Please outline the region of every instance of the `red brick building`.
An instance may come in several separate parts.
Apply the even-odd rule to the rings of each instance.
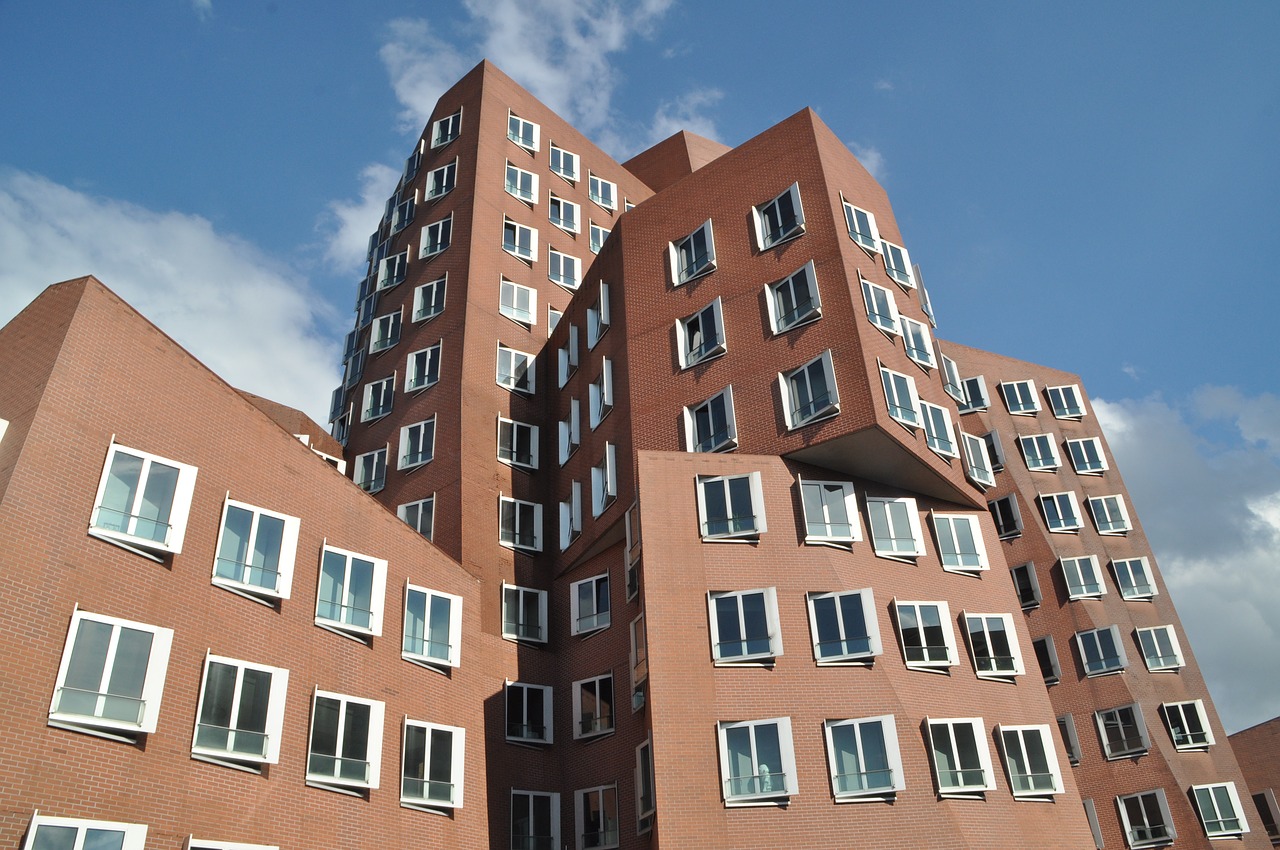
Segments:
[[[1280,786],[1280,716],[1231,735],[1229,739],[1250,789],[1262,827],[1274,844],[1280,844],[1280,807],[1277,803],[1277,790]]]

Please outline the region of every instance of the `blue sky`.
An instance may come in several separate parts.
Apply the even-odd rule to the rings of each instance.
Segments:
[[[1280,714],[1280,392],[1269,322],[1280,306],[1274,271],[1280,264],[1280,65],[1274,58],[1280,3],[1101,3],[797,3],[779,16],[777,2],[543,0],[354,4],[325,0],[234,3],[217,0],[151,0],[127,4],[0,1],[0,113],[8,117],[0,141],[0,323],[51,282],[93,272],[234,384],[324,415],[366,238],[428,111],[446,86],[486,56],[622,160],[682,127],[733,145],[810,105],[886,185],[911,257],[921,264],[939,316],[942,337],[1080,373],[1096,405],[1227,727],[1232,731]]]

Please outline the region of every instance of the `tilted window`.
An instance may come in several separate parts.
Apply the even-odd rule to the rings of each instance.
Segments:
[[[326,787],[358,789],[375,789],[379,787],[382,738],[385,703],[317,690],[313,696],[306,783]]]
[[[1034,435],[1019,437],[1019,446],[1024,456],[1027,468],[1033,471],[1051,471],[1060,467],[1061,463],[1054,440],[1053,435],[1047,434]]]
[[[994,789],[994,774],[981,718],[926,719],[933,765],[939,796],[970,796]]]
[[[538,850],[545,848],[560,848],[560,801],[558,793],[511,790],[511,848]]]
[[[361,639],[381,635],[388,561],[339,549],[326,545],[322,553],[315,623]]]
[[[618,490],[617,462],[616,457],[617,448],[615,444],[606,442],[602,458],[591,470],[592,505],[593,517],[600,517],[616,499]]]
[[[976,515],[933,513],[932,520],[943,570],[968,573],[989,569],[989,563],[982,536],[981,525]]]
[[[450,192],[455,188],[457,171],[457,158],[454,161],[433,170],[427,177],[425,195],[427,199],[436,199]]]
[[[709,219],[687,236],[670,243],[669,246],[672,280],[677,287],[716,269],[715,251],[711,220]]]
[[[984,377],[980,375],[963,379],[960,386],[963,391],[963,400],[959,401],[959,413],[965,413],[988,410],[990,404],[989,396]]]
[[[813,262],[810,261],[798,270],[767,288],[767,305],[773,332],[777,334],[821,318],[821,303]]]
[[[502,278],[500,282],[500,299],[499,310],[500,314],[528,328],[536,323],[537,309],[537,293],[535,289]]]
[[[612,409],[614,405],[612,371],[612,359],[602,358],[600,374],[591,383],[588,388],[589,414],[589,425],[593,430],[598,427]]]
[[[950,622],[949,607],[946,602],[906,602],[894,600],[893,607],[896,614],[900,642],[907,668],[927,670],[932,669],[943,670],[958,663],[954,638]]]
[[[610,327],[611,322],[609,297],[610,293],[610,286],[602,280],[599,285],[599,290],[596,300],[588,307],[586,317],[586,333],[588,349],[593,349]]]
[[[433,667],[458,667],[460,663],[462,604],[462,597],[406,583],[405,608],[403,631],[402,657],[412,662]]]
[[[549,248],[548,261],[548,276],[550,280],[570,290],[575,290],[579,287],[581,278],[581,259]]]
[[[463,804],[463,781],[465,742],[465,729],[456,727],[418,721],[404,718],[400,802],[412,808],[445,809],[461,808]]]
[[[789,716],[762,720],[719,723],[718,728],[723,796],[726,806],[762,800],[786,798],[797,792],[796,772]]]
[[[726,592],[709,592],[708,600],[713,657],[717,664],[768,661],[782,655],[783,649],[777,610],[776,592],[773,587],[753,590]]]
[[[1087,501],[1089,511],[1100,534],[1109,535],[1122,535],[1133,529],[1122,494],[1097,497],[1090,497]]]
[[[506,164],[505,181],[505,191],[515,197],[530,204],[536,203],[538,192],[538,175],[518,167],[509,162]]]
[[[1120,672],[1127,666],[1127,656],[1117,626],[1113,625],[1105,628],[1076,632],[1075,638],[1087,676],[1094,676]]]
[[[700,529],[702,539],[755,538],[766,531],[763,491],[759,472],[727,476],[698,476],[697,485]]]
[[[558,197],[552,192],[549,197],[549,220],[553,225],[571,233],[578,233],[581,220],[579,205],[564,198]]]
[[[503,249],[514,256],[531,263],[537,254],[538,233],[536,229],[526,226],[508,218],[504,218],[503,231]]]
[[[357,456],[353,465],[353,482],[363,490],[370,493],[376,493],[385,488],[387,464],[387,448],[385,447]]]
[[[436,426],[436,421],[433,417],[427,420],[402,427],[400,432],[399,459],[398,469],[405,470],[430,462],[434,456],[434,446]]]
[[[1182,751],[1207,749],[1216,742],[1201,699],[1182,702],[1164,703],[1160,708],[1175,748]]]
[[[1211,838],[1241,836],[1249,830],[1234,782],[1193,786],[1192,791],[1198,815],[1207,836]]]
[[[583,738],[606,733],[614,730],[614,691],[612,674],[605,674],[600,676],[573,682],[573,695],[574,739]]]
[[[446,285],[446,276],[423,284],[415,289],[413,309],[413,321],[425,321],[433,318],[443,312],[445,303]]]
[[[830,349],[799,368],[779,375],[781,396],[784,403],[788,427],[794,429],[836,415],[839,411],[839,396],[836,387]]]
[[[589,250],[593,253],[599,254],[611,231],[592,222],[589,225]]]
[[[31,819],[27,832],[27,839],[22,845],[22,850],[106,850],[144,850],[148,827],[143,824],[137,824],[45,816],[37,813]]]
[[[912,377],[890,370],[882,366],[880,372],[883,387],[890,416],[897,421],[912,428],[921,426],[921,420],[918,408],[919,402],[914,380]]]
[[[213,568],[212,583],[223,587],[266,599],[287,599],[290,593],[300,525],[300,519],[227,499],[224,506],[218,549]]]
[[[919,408],[925,431],[927,446],[938,454],[950,457],[958,457],[958,451],[949,411],[942,407],[920,399]]]
[[[560,515],[560,551],[566,550],[580,534],[582,529],[582,489],[581,482],[575,480],[570,482],[570,493],[569,498],[559,503]]]
[[[1078,385],[1066,385],[1062,386],[1050,387],[1046,390],[1055,417],[1062,419],[1082,419],[1085,415],[1085,411]]]
[[[568,408],[568,412],[566,418],[558,422],[558,457],[561,467],[568,460],[580,445],[580,413],[579,400],[570,398]]]
[[[879,234],[873,214],[851,204],[847,201],[843,201],[843,207],[845,215],[848,233],[852,239],[868,252],[879,253],[881,244]]]
[[[900,321],[904,343],[908,357],[921,366],[933,368],[937,365],[933,351],[933,343],[927,325],[906,316],[901,316]]]
[[[502,585],[503,638],[532,641],[543,643],[547,641],[547,592],[542,590],[505,584]]]
[[[540,129],[539,125],[520,117],[513,113],[509,113],[508,126],[508,138],[519,146],[532,152],[539,150],[539,137]]]
[[[1016,494],[1011,494],[990,502],[988,506],[994,520],[997,534],[1000,539],[1007,539],[1019,536],[1022,532],[1023,525]]]
[[[605,209],[612,210],[617,209],[617,188],[616,184],[593,174],[589,174],[589,198],[595,203]]]
[[[732,385],[698,405],[684,408],[684,417],[687,451],[708,452],[726,451],[736,447],[737,439]]]
[[[505,688],[506,724],[506,738],[510,741],[545,744],[553,743],[552,702],[552,687],[507,681]]]
[[[1047,527],[1050,532],[1063,533],[1071,533],[1078,532],[1082,525],[1079,505],[1074,492],[1062,492],[1064,493],[1044,494],[1037,497],[1044,515]]]
[[[973,614],[965,612],[963,616],[973,664],[978,678],[1009,680],[1012,676],[1023,675],[1025,670],[1012,617],[1008,614]]]
[[[1062,558],[1061,562],[1069,599],[1098,598],[1106,594],[1106,587],[1095,555]]]
[[[916,283],[907,249],[882,239],[881,245],[886,271],[893,280],[905,288],[915,288]]]
[[[1171,624],[1149,628],[1137,629],[1137,634],[1147,668],[1153,672],[1175,670],[1185,666],[1184,660],[1178,639]]]
[[[861,590],[829,593],[810,593],[807,597],[815,662],[819,664],[867,664],[883,652],[878,627],[872,589],[866,588]]]
[[[406,366],[405,387],[405,392],[412,392],[428,388],[438,382],[440,374],[440,364],[442,341],[433,346],[414,352],[408,355]]]
[[[576,635],[592,633],[608,627],[611,621],[610,586],[609,577],[607,573],[572,583],[570,587],[571,617],[571,632]]]
[[[995,483],[994,473],[991,459],[988,453],[986,441],[982,438],[962,432],[961,439],[964,450],[966,476],[972,481],[984,487],[993,487]]]
[[[95,498],[89,533],[139,553],[157,552],[177,554],[181,552],[197,471],[196,467],[111,443]]]
[[[1048,725],[1008,726],[997,726],[997,730],[1012,791],[1015,798],[1029,798],[1046,797],[1064,792],[1063,783]]]
[[[1040,410],[1040,405],[1034,381],[1029,380],[1010,382],[1004,382],[1000,384],[1000,390],[1010,414],[1018,415],[1031,415]]]
[[[460,132],[462,113],[462,109],[457,112],[435,121],[433,125],[431,137],[431,144],[433,148],[445,145],[457,138]]]
[[[499,416],[498,420],[497,451],[498,459],[510,465],[528,469],[538,469],[539,426],[516,421]]]
[[[868,497],[866,501],[873,545],[876,555],[893,558],[914,558],[924,554],[923,537],[916,500],[909,498],[890,498]]]
[[[583,850],[604,850],[618,847],[619,839],[619,831],[617,797],[617,785],[599,787],[575,791],[576,804],[575,808],[578,842],[577,846]]]
[[[717,297],[714,301],[696,313],[678,321],[676,325],[678,359],[682,369],[724,354],[726,350],[721,298]]]
[[[368,383],[365,388],[361,420],[365,422],[377,419],[389,414],[393,407],[395,387],[395,375],[386,378]]]
[[[542,505],[503,496],[499,499],[500,544],[506,547],[534,551],[542,551]]]
[[[501,386],[513,391],[531,395],[535,392],[536,386],[535,356],[499,344],[497,355],[497,371],[496,382]]]
[[[421,238],[420,259],[425,259],[441,253],[450,246],[452,229],[452,214],[445,218],[422,227]]]
[[[1099,438],[1083,438],[1067,441],[1067,446],[1074,470],[1079,474],[1100,474],[1109,468]]]
[[[1108,760],[1124,758],[1147,752],[1150,746],[1150,742],[1141,708],[1137,703],[1095,712],[1095,718],[1104,753]]]
[[[1114,576],[1122,597],[1128,600],[1149,600],[1159,593],[1146,557],[1128,559],[1113,560],[1112,565]]]
[[[1039,606],[1042,598],[1034,563],[1030,562],[1014,567],[1010,570],[1020,604],[1023,610],[1033,609]]]
[[[206,656],[192,749],[192,754],[206,760],[254,769],[253,765],[278,763],[288,677],[288,670],[211,655]]]
[[[896,792],[905,788],[904,774],[898,744],[895,721],[892,715],[856,719],[824,721],[824,728],[833,795],[837,801],[870,797],[892,798]]]
[[[860,539],[853,485],[849,482],[814,481],[802,479],[798,482],[806,525],[806,542],[852,542]]]
[[[870,322],[885,333],[897,336],[902,334],[899,314],[893,294],[890,290],[863,279],[861,283],[865,307]]]
[[[579,156],[552,144],[549,149],[550,163],[550,171],[571,182],[579,180]]]
[[[757,236],[757,244],[762,251],[805,233],[804,215],[799,192],[798,183],[793,183],[787,190],[769,202],[753,208],[753,213]]]
[[[1176,838],[1176,831],[1164,790],[1158,788],[1150,791],[1117,797],[1116,801],[1127,843],[1134,850],[1171,844]]]
[[[1060,682],[1061,672],[1060,665],[1056,650],[1055,640],[1049,635],[1044,637],[1033,640],[1033,649],[1044,681],[1048,686]]]
[[[431,541],[433,535],[434,513],[434,496],[428,498],[404,504],[398,506],[397,513],[400,519]]]

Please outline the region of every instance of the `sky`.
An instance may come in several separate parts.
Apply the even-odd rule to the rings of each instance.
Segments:
[[[1280,374],[1266,326],[1280,307],[1280,155],[1280,63],[1275,60],[1280,4],[1264,0],[1215,5],[1188,2],[956,3],[817,0],[779,6],[759,0],[478,0],[357,4],[327,0],[140,0],[129,4],[0,1],[0,324],[52,282],[93,273],[232,384],[325,417],[368,236],[436,99],[459,76],[487,57],[621,161],[682,128],[734,146],[810,105],[886,187],[908,249],[929,283],[941,337],[1078,373],[1092,398],[1228,732],[1280,715]]]

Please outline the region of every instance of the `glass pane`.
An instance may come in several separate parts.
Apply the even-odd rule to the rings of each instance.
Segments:
[[[249,539],[252,527],[253,512],[234,506],[228,506],[219,548],[215,572],[218,576],[238,581],[244,581],[244,566],[247,562]]]
[[[138,489],[144,459],[117,450],[113,457],[102,499],[96,526],[106,529],[125,532],[129,529],[129,519]]]
[[[37,827],[31,850],[73,850],[78,833],[78,828],[66,826],[41,825]]]
[[[168,535],[170,514],[177,485],[179,472],[177,468],[156,462],[152,462],[149,469],[142,501],[138,508],[138,522],[134,533],[140,537],[160,542],[165,541]]]
[[[205,690],[199,718],[196,741],[198,746],[221,750],[227,750],[233,705],[234,691],[236,679],[236,667],[214,662],[209,664],[205,685]]]

